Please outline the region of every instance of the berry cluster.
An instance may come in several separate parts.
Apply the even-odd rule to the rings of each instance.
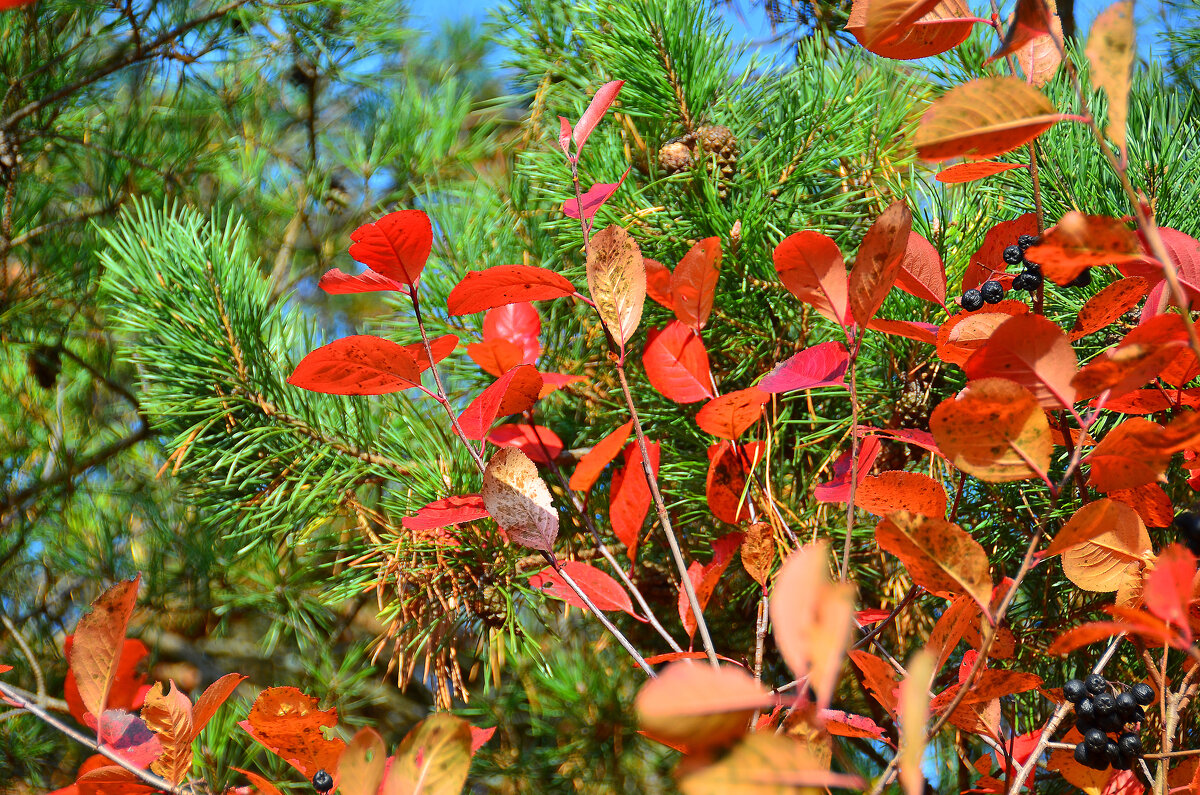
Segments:
[[[333,789],[334,781],[331,775],[325,769],[320,769],[314,775],[311,782],[314,789],[319,795],[326,795]]]
[[[1074,757],[1077,762],[1092,769],[1105,770],[1111,765],[1116,770],[1130,770],[1143,753],[1142,743],[1136,732],[1126,727],[1144,722],[1145,716],[1144,707],[1154,702],[1154,690],[1142,682],[1123,690],[1118,683],[1110,683],[1102,675],[1093,673],[1082,680],[1073,679],[1065,683],[1063,690],[1065,698],[1074,705],[1077,729],[1083,737],[1083,741],[1075,746]]]
[[[1003,253],[1003,260],[1010,265],[1024,264],[1024,271],[1015,277],[1012,285],[1014,290],[1022,290],[1033,293],[1042,285],[1043,279],[1039,264],[1028,261],[1025,257],[1026,250],[1038,242],[1038,237],[1024,234],[1019,236],[1017,244],[1008,246]]]
[[[1191,511],[1185,511],[1176,516],[1174,525],[1179,535],[1179,540],[1186,545],[1193,555],[1200,557],[1200,515]]]

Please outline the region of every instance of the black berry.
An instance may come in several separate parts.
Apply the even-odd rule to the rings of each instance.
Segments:
[[[1099,722],[1100,728],[1107,732],[1120,732],[1124,727],[1126,720],[1119,711],[1115,710],[1108,713],[1101,718]]]
[[[1073,679],[1066,682],[1063,687],[1063,693],[1065,698],[1073,704],[1077,704],[1088,696],[1088,692],[1083,681],[1078,679]]]
[[[1108,688],[1108,684],[1105,678],[1101,674],[1091,673],[1084,680],[1085,685],[1088,692],[1094,695],[1106,692]]]
[[[1017,264],[1021,262],[1023,258],[1023,250],[1017,245],[1010,245],[1004,249],[1002,257],[1004,261],[1009,264]]]
[[[1103,749],[1108,741],[1106,734],[1101,730],[1097,728],[1093,728],[1084,733],[1084,743],[1087,747]]]
[[[1117,742],[1119,747],[1123,754],[1130,757],[1140,757],[1143,753],[1143,747],[1139,737],[1135,733],[1127,732],[1120,736]]]
[[[983,283],[980,289],[980,293],[984,301],[991,304],[996,304],[1003,300],[1004,296],[1004,289],[998,281],[990,280]]]
[[[1017,245],[1022,253],[1032,246],[1038,243],[1038,237],[1026,234],[1018,235],[1018,241]]]
[[[1118,745],[1115,740],[1107,739],[1104,748],[1105,754],[1110,764],[1116,767],[1121,760],[1122,756]]]
[[[1135,708],[1127,719],[1127,723],[1141,723],[1145,721],[1146,717],[1144,708],[1140,706],[1135,707]]]
[[[1154,691],[1150,686],[1144,683],[1137,683],[1130,688],[1130,693],[1138,704],[1143,706],[1147,706],[1153,703],[1155,699]]]
[[[1087,767],[1091,767],[1089,749],[1082,743],[1080,743],[1075,746],[1074,753],[1074,758],[1076,762]]]
[[[1105,748],[1094,750],[1085,748],[1085,760],[1081,763],[1088,767],[1097,770],[1106,770],[1109,765],[1109,760]]]
[[[1020,291],[1028,291],[1032,292],[1035,288],[1031,287],[1030,282],[1030,274],[1023,272],[1023,273],[1016,275],[1012,283],[1012,289]]]
[[[1091,721],[1095,719],[1094,702],[1092,698],[1085,698],[1076,704],[1075,710],[1079,719]]]
[[[1071,282],[1066,285],[1068,287],[1086,287],[1090,285],[1092,280],[1092,277],[1090,268],[1086,268],[1075,277]]]
[[[1131,719],[1138,705],[1130,692],[1123,692],[1117,695],[1116,700],[1118,710],[1122,716],[1127,719]]]
[[[1095,713],[1098,718],[1102,718],[1107,715],[1114,714],[1117,708],[1116,699],[1111,693],[1104,692],[1095,696],[1093,699]]]
[[[971,289],[964,292],[961,298],[961,304],[964,310],[971,312],[979,309],[984,305],[984,300],[980,290],[975,289]]]
[[[321,769],[316,772],[313,777],[311,782],[314,790],[322,795],[328,793],[333,789],[334,783],[332,776],[325,770]]]

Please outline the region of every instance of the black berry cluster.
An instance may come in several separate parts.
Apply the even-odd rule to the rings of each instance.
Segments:
[[[1180,541],[1196,556],[1200,557],[1200,515],[1191,511],[1185,511],[1176,516],[1174,523]]]
[[[1031,235],[1019,235],[1017,244],[1008,246],[1003,253],[1003,258],[1006,263],[1012,265],[1023,264],[1024,268],[1022,272],[1015,277],[1012,286],[1014,290],[1021,290],[1033,293],[1042,285],[1043,281],[1040,265],[1029,261],[1025,257],[1026,250],[1038,242],[1038,238]]]
[[[1074,705],[1076,717],[1075,726],[1084,739],[1075,746],[1074,757],[1077,762],[1092,769],[1105,770],[1110,766],[1118,770],[1130,770],[1144,752],[1141,741],[1136,732],[1137,727],[1145,720],[1144,707],[1154,702],[1154,690],[1142,682],[1125,689],[1120,683],[1111,683],[1099,674],[1089,674],[1084,680],[1073,679],[1063,684],[1064,697]]]
[[[320,795],[325,795],[333,789],[334,781],[331,775],[326,770],[322,769],[316,772],[313,777],[311,782],[314,789]]]

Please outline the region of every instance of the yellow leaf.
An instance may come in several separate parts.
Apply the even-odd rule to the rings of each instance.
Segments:
[[[1092,83],[1097,87],[1104,89],[1108,99],[1108,134],[1123,152],[1126,145],[1126,123],[1132,66],[1135,58],[1135,29],[1132,0],[1119,0],[1099,15],[1093,25],[1085,52],[1091,64]]]
[[[930,106],[921,119],[914,142],[919,157],[931,161],[941,161],[962,156],[981,159],[1005,153],[1032,140],[1061,119],[1051,101],[1037,89],[1012,76],[977,79],[953,88]]]
[[[929,716],[929,686],[935,673],[933,666],[935,657],[929,650],[921,649],[909,660],[906,677],[900,686],[899,716],[900,720],[899,765],[899,779],[906,795],[923,795],[925,781],[921,766],[926,744],[926,722]]]

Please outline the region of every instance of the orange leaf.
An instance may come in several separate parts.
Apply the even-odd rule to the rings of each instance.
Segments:
[[[936,594],[966,594],[976,600],[984,611],[988,610],[992,587],[987,554],[981,545],[957,525],[936,517],[927,517],[900,511],[884,519],[877,525],[875,539],[880,548],[898,557],[915,583]]]
[[[832,239],[818,232],[802,231],[788,236],[775,248],[773,257],[776,270],[785,287],[801,301],[809,304],[821,314],[845,327],[848,313],[848,277],[840,250]]]
[[[674,311],[674,298],[672,292],[672,271],[660,262],[649,258],[643,258],[647,279],[647,296],[665,308]]]
[[[337,768],[337,777],[340,795],[376,795],[383,781],[387,756],[386,750],[382,737],[373,729],[365,727],[358,731],[343,750],[339,758]]]
[[[1132,579],[1140,578],[1140,564],[1152,549],[1147,530],[1135,511],[1122,503],[1106,500],[1100,507],[1091,509],[1092,503],[1082,508],[1060,534],[1069,531],[1069,536],[1060,544],[1064,574],[1080,589],[1097,592],[1117,591]]]
[[[970,35],[974,22],[962,18],[971,16],[971,12],[964,0],[942,0],[929,12],[894,36],[888,37],[878,43],[868,46],[865,34],[865,29],[869,0],[854,0],[845,28],[865,47],[872,52],[883,57],[906,60],[927,57],[945,52],[962,43]]]
[[[1137,236],[1122,219],[1105,216],[1086,215],[1077,211],[1072,211],[1064,215],[1058,224],[1045,232],[1038,243],[1026,250],[1026,259],[1040,264],[1045,277],[1061,285],[1067,285],[1087,267],[1141,262],[1146,258]]]
[[[377,221],[359,226],[350,236],[353,243],[349,249],[351,257],[390,280],[412,287],[416,285],[432,247],[432,227],[428,216],[420,210],[405,210],[387,214]]]
[[[1133,488],[1157,481],[1163,476],[1170,459],[1170,453],[1160,452],[1163,428],[1138,416],[1126,420],[1111,430],[1107,434],[1085,459],[1090,466],[1088,483],[1102,493]]]
[[[454,316],[482,311],[509,304],[569,296],[575,293],[575,288],[566,278],[557,273],[540,267],[520,265],[503,265],[489,268],[483,271],[470,271],[451,291],[447,299],[447,308],[450,315]]]
[[[696,415],[697,425],[703,430],[719,438],[733,440],[758,421],[762,414],[765,404],[770,400],[770,394],[757,387],[751,387],[715,398],[704,405]]]
[[[76,782],[78,795],[148,795],[157,791],[153,788],[144,784],[131,772],[121,767],[113,765],[92,770],[79,776]]]
[[[984,345],[997,328],[1013,316],[1028,313],[1028,306],[1022,302],[1007,300],[990,306],[987,311],[957,313],[948,321],[942,324],[938,330],[935,343],[937,356],[948,363],[964,366],[974,352]]]
[[[68,659],[77,684],[81,701],[88,712],[99,717],[108,706],[109,693],[116,675],[125,639],[125,634],[136,600],[141,576],[132,580],[119,582],[100,595],[92,604],[92,610],[79,619]]]
[[[894,671],[890,665],[880,658],[863,651],[853,650],[849,652],[850,659],[859,670],[866,688],[879,704],[890,714],[894,716],[898,707],[897,684]]]
[[[238,768],[231,768],[246,776],[261,795],[282,795],[274,784],[264,778],[256,773]]]
[[[1136,538],[1146,530],[1136,511],[1124,503],[1105,498],[1101,498],[1079,508],[1053,538],[1051,543],[1038,557],[1045,558],[1053,556],[1097,538],[1107,533],[1113,533],[1120,537]]]
[[[973,380],[996,377],[1016,382],[1030,391],[1043,408],[1056,409],[1070,407],[1075,401],[1075,389],[1070,382],[1078,370],[1076,355],[1060,326],[1040,315],[1022,314],[1010,318],[1000,325],[963,366],[968,378]]]
[[[947,167],[934,176],[937,181],[949,184],[954,184],[975,181],[1006,171],[1021,168],[1027,168],[1026,164],[991,161],[977,161],[975,162],[966,162]]]
[[[414,357],[406,348],[388,340],[369,335],[352,335],[318,348],[304,357],[287,380],[288,384],[308,390],[327,394],[350,395],[377,395],[400,391],[420,385],[420,371]]]
[[[726,744],[745,734],[751,714],[757,709],[769,706],[775,700],[750,674],[736,667],[715,668],[686,661],[670,663],[659,675],[642,686],[635,700],[640,727],[652,735],[696,749],[716,747]]]
[[[1042,677],[1032,673],[991,669],[983,671],[960,703],[965,704],[975,704],[987,702],[1002,697],[1035,689],[1043,683]],[[962,684],[955,684],[938,694],[930,704],[932,711],[939,712],[946,708],[956,696]]]
[[[497,417],[523,413],[535,404],[542,388],[542,377],[533,365],[524,364],[514,367],[489,386],[464,409],[458,420],[466,439],[481,440],[486,437]]]
[[[1149,288],[1149,281],[1144,278],[1135,276],[1121,279],[1108,285],[1098,293],[1087,300],[1079,312],[1070,334],[1070,340],[1074,341],[1108,326],[1137,304],[1139,300],[1145,296]]]
[[[611,432],[593,446],[580,460],[568,483],[570,489],[588,492],[605,467],[618,455],[625,444],[632,430],[633,423],[631,419]]]
[[[874,222],[864,237],[849,275],[849,301],[853,317],[860,326],[865,326],[878,310],[894,284],[899,273],[908,245],[912,221],[911,212],[903,200],[896,200]]]
[[[735,524],[749,518],[748,496],[745,492],[749,472],[761,457],[761,444],[736,446],[728,440],[709,447],[708,452],[710,463],[706,478],[706,497],[709,508],[715,517],[724,522]]]
[[[988,378],[971,382],[958,396],[945,400],[936,407],[930,419],[930,428],[940,450],[959,469],[988,482],[1006,482],[1025,479],[1047,471],[1053,447],[1045,414],[1029,391],[1014,382],[1003,379]]]
[[[943,485],[924,474],[899,471],[885,471],[876,476],[868,476],[858,485],[855,495],[856,507],[879,516],[902,510],[927,516],[941,517],[946,514],[947,498]]]
[[[195,740],[220,707],[228,698],[242,681],[248,677],[235,673],[231,673],[223,676],[208,686],[197,700],[192,711],[193,734],[191,739]]]
[[[1050,100],[1039,91],[1017,77],[1004,76],[977,79],[953,88],[930,106],[921,119],[914,141],[918,156],[924,160],[939,161],[964,156],[987,158],[1005,153],[1034,139],[1061,119]]]
[[[722,253],[720,238],[710,237],[698,242],[684,255],[671,276],[672,305],[678,320],[697,332],[703,329],[711,312],[718,279]]]
[[[1181,544],[1171,544],[1159,553],[1153,569],[1146,578],[1143,594],[1146,607],[1152,613],[1178,629],[1187,645],[1192,643],[1192,633],[1188,618],[1194,591],[1193,585],[1197,572],[1197,558]]]
[[[765,589],[769,577],[776,550],[776,543],[774,537],[774,530],[768,522],[757,522],[750,525],[745,532],[740,549],[740,556],[743,567],[752,578]]]
[[[1158,484],[1150,483],[1130,489],[1113,491],[1107,495],[1113,500],[1124,503],[1135,509],[1142,520],[1148,527],[1163,528],[1171,526],[1174,518],[1174,510],[1170,499]]]
[[[587,274],[588,288],[604,326],[623,351],[640,322],[646,294],[646,274],[639,247],[635,240],[621,226],[611,225],[592,236],[587,258]]]
[[[850,643],[854,613],[854,586],[844,582],[832,583],[829,578],[829,551],[827,542],[819,541],[808,544],[791,554],[782,565],[769,602],[769,609],[775,639],[781,654],[796,678],[807,676],[820,708],[828,707],[833,698],[844,656]]]
[[[1084,646],[1103,640],[1111,641],[1113,637],[1127,629],[1126,625],[1116,622],[1108,621],[1104,622],[1092,622],[1075,627],[1059,635],[1047,650],[1047,655],[1066,655]]]
[[[1036,236],[1039,232],[1037,213],[1029,212],[1010,220],[997,223],[988,229],[979,248],[972,256],[961,282],[962,291],[982,286],[983,281],[994,280],[1004,281],[1015,277],[1006,274],[1006,270],[1009,266],[1003,259],[1003,252],[1022,234]],[[986,311],[996,311],[996,306],[1011,305],[1019,311],[1027,311],[1027,306],[1022,302],[1005,302],[991,307]]]
[[[345,744],[341,739],[325,739],[322,728],[331,728],[337,725],[336,709],[320,710],[316,699],[306,695],[295,687],[274,687],[262,691],[256,699],[246,720],[238,724],[258,742],[296,769],[306,778],[311,778],[319,770],[333,771]]]
[[[707,352],[700,336],[676,319],[660,331],[652,329],[648,334],[643,356],[643,367],[652,386],[671,401],[684,404],[715,397]]]
[[[523,349],[519,344],[505,339],[493,339],[482,342],[468,344],[466,351],[468,356],[484,371],[494,376],[499,377],[505,373],[522,364],[529,364]]]
[[[922,299],[929,300],[944,306],[946,298],[947,280],[945,267],[935,247],[917,232],[910,232],[899,272],[896,277],[895,286],[901,290]]]
[[[939,4],[939,0],[872,0],[865,6],[865,16],[862,37],[863,44],[869,49],[899,39],[907,32],[907,28],[917,22]]]
[[[189,775],[192,764],[192,742],[195,735],[191,703],[188,697],[177,689],[171,681],[169,692],[165,693],[162,683],[156,683],[147,693],[141,715],[148,728],[157,735],[162,746],[162,753],[151,766],[151,770],[174,784],[179,784]]]

